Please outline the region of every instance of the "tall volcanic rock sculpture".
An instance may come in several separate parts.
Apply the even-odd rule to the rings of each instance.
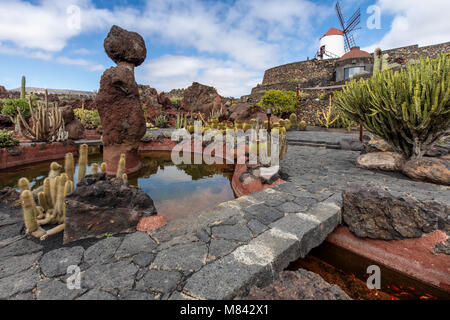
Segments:
[[[138,145],[146,130],[144,115],[140,102],[138,86],[134,76],[134,68],[142,64],[146,58],[147,51],[144,39],[137,33],[127,31],[117,26],[113,26],[103,43],[107,55],[118,65],[105,71],[102,76],[100,84],[100,89],[95,101],[99,112],[103,129],[103,159],[107,164],[108,174],[115,174],[121,153],[126,154],[126,164],[125,173],[137,172],[142,166],[140,157],[138,153]]]

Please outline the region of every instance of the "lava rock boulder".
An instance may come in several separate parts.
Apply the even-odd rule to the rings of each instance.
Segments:
[[[130,63],[137,67],[143,63],[146,59],[147,51],[144,39],[137,32],[131,32],[114,25],[107,36],[104,41],[104,47],[107,54],[115,63],[125,62]]]
[[[137,225],[142,218],[152,216],[157,213],[152,199],[143,191],[137,187],[131,186],[126,182],[121,179],[115,178],[110,179],[103,173],[93,175],[89,175],[79,182],[75,190],[66,197],[66,217],[64,237],[64,243],[86,238],[95,237],[100,237],[106,234],[115,234],[135,231]]]
[[[422,202],[410,197],[395,196],[389,192],[381,189],[364,187],[356,184],[352,184],[347,188],[343,194],[343,203],[342,216],[345,223],[357,237],[387,240],[399,240],[407,238],[416,238],[421,237],[424,233],[428,233],[438,230],[450,230],[450,207],[433,201]]]
[[[402,169],[404,174],[413,179],[423,181],[439,184],[446,185],[450,185],[450,160],[446,160],[445,158],[432,158],[424,157],[420,159],[411,159],[405,163]]]
[[[318,275],[312,272],[302,269],[295,271],[287,271],[281,272],[275,282],[264,288],[252,287],[247,297],[236,299],[239,300],[352,300],[341,288],[336,285],[331,285]]]

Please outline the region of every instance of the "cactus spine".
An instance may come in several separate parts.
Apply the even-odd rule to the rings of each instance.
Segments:
[[[124,174],[126,162],[125,158],[125,154],[121,154],[120,159],[118,165],[116,176],[118,178],[122,178],[123,174]]]
[[[69,180],[74,181],[74,170],[75,172],[74,165],[74,158],[72,153],[67,153],[65,157],[65,167],[64,165],[65,172],[67,175],[69,179]]]
[[[80,154],[78,164],[78,182],[79,182],[85,177],[87,168],[88,156],[88,147],[86,144],[82,144],[80,148]]]

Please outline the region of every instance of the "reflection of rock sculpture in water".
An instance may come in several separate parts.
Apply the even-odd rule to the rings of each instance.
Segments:
[[[103,159],[107,164],[108,174],[115,174],[121,153],[126,154],[126,173],[136,172],[142,166],[140,157],[138,153],[138,145],[146,130],[144,114],[140,104],[139,92],[134,75],[134,67],[138,66],[144,62],[147,53],[144,40],[139,34],[127,31],[117,26],[113,26],[104,42],[105,51],[112,60],[117,63],[117,67],[113,67],[105,71],[101,79],[99,92],[96,98],[96,103],[100,116],[103,128]]]

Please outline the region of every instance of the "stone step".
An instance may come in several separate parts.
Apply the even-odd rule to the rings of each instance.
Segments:
[[[297,139],[287,138],[288,142],[293,142],[306,143],[310,143],[323,144],[334,145],[339,146],[341,144],[338,142],[329,142],[321,140],[311,140],[301,139]]]
[[[305,142],[297,140],[288,140],[288,145],[304,146],[320,148],[335,149],[341,149],[340,145],[339,144],[325,143],[318,142],[314,142],[308,141],[310,142]]]

